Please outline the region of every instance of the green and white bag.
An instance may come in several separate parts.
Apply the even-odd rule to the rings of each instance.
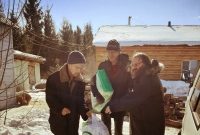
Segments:
[[[93,111],[97,112],[101,112],[101,111],[104,107],[110,100],[112,96],[114,90],[113,89],[110,82],[108,77],[104,69],[100,70],[98,70],[96,74],[96,86],[99,92],[104,98],[105,99],[103,103],[102,104],[98,104],[97,100],[96,102],[96,97],[93,96],[93,94],[91,94],[92,107]]]

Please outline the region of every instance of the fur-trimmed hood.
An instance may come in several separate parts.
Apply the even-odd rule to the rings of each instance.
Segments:
[[[66,63],[60,68],[59,73],[61,83],[62,82],[69,82],[70,81],[70,77],[69,76],[67,63]],[[77,81],[82,81],[83,83],[83,76],[81,75],[75,78],[73,79]]]
[[[158,63],[155,65],[152,64],[152,67],[146,70],[146,75],[154,75],[161,72],[161,70],[165,69],[164,68],[164,65],[162,63]]]

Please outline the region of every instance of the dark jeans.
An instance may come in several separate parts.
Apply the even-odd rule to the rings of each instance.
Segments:
[[[124,116],[121,115],[117,117],[114,117],[114,126],[115,124],[114,131],[114,135],[122,135],[122,130],[123,124]],[[101,117],[101,118],[104,123],[108,129],[108,130],[110,134],[111,135],[112,135],[111,132],[111,118],[109,114],[103,114],[102,112]]]

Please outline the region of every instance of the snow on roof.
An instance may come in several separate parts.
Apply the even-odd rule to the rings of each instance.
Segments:
[[[166,25],[154,25],[150,26],[142,25],[137,25],[133,26],[127,25],[107,25],[100,27],[93,41],[93,45],[101,47],[105,47],[107,45],[108,41],[112,39],[116,39],[120,44],[122,46],[144,45],[181,45],[186,44],[191,46],[194,45],[200,45],[200,25],[173,25],[170,27]]]
[[[46,59],[41,56],[31,54],[22,52],[17,50],[14,50],[14,58],[17,59],[29,60],[37,62],[42,63],[46,61]]]

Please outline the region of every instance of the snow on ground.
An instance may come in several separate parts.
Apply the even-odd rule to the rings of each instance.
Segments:
[[[22,106],[9,109],[8,109],[6,117],[5,126],[4,123],[6,111],[0,111],[0,135],[53,135],[50,130],[50,129],[48,121],[49,113],[49,109],[45,101],[45,93],[43,92],[31,92],[29,93],[32,97],[30,104],[27,106]],[[187,95],[189,84],[186,83],[181,81],[166,81],[162,80],[162,82],[163,86],[167,88],[167,93],[172,93],[176,96],[183,96]],[[175,135],[178,133],[179,129],[171,127],[166,127],[165,134],[166,135]],[[125,118],[124,124],[123,127],[123,134],[125,135],[129,135],[129,125],[128,118]],[[80,123],[79,134],[81,134],[81,126],[83,122],[81,118]],[[112,124],[112,132],[114,131],[114,127]],[[100,114],[96,115],[100,118]]]
[[[187,96],[189,89],[189,83],[185,83],[184,81],[169,81],[161,80],[161,82],[164,88],[165,86],[167,90],[166,93],[173,93],[175,97],[176,96]]]

